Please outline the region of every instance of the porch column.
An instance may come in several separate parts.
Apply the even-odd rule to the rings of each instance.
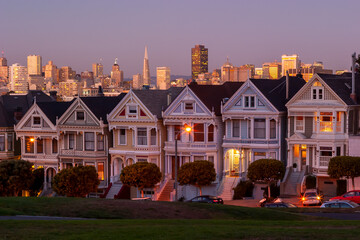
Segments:
[[[4,136],[5,140],[4,138],[5,149],[5,152],[8,152],[8,133],[6,132]]]
[[[289,145],[289,150],[288,163],[288,167],[291,167],[293,164],[293,155],[294,157],[293,153],[293,149],[294,145],[292,144]]]
[[[94,132],[94,150],[96,153],[97,149],[97,132]]]
[[[250,130],[249,128],[250,132],[250,139],[254,139],[254,117],[251,117],[250,120]]]
[[[265,120],[266,134],[266,140],[269,140],[270,138],[270,119],[267,117]]]

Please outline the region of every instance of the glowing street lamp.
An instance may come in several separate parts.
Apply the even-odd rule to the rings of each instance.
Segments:
[[[177,201],[178,197],[178,190],[177,192],[178,186],[178,161],[177,144],[178,138],[181,134],[182,132],[180,129],[179,133],[176,134],[175,139],[175,181],[174,185],[175,195],[175,201]],[[184,129],[185,131],[185,132],[189,133],[193,130],[192,129],[189,125],[185,125]]]

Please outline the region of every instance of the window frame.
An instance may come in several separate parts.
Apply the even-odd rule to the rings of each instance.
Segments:
[[[266,139],[266,119],[264,118],[254,118],[254,139]],[[265,125],[263,126],[265,127],[261,128],[256,127],[256,122],[261,122]],[[257,132],[260,130],[262,129],[264,137],[260,137],[256,135],[260,133]],[[258,131],[256,131],[257,129]]]
[[[120,130],[119,128],[119,138],[118,145],[127,145],[127,140],[126,138],[127,132],[125,128],[121,128]],[[123,137],[123,141],[124,139],[123,144],[121,140],[122,140],[122,135]],[[120,134],[122,133],[123,130],[124,132],[124,134]]]
[[[294,119],[295,117],[294,122],[294,131],[297,132],[301,132],[301,133],[305,132],[305,117],[303,116],[295,116]],[[303,129],[298,129],[298,127],[300,127]],[[298,126],[298,123],[302,123],[300,124]],[[298,118],[302,118],[303,119],[298,119]]]
[[[97,151],[104,151],[105,149],[105,135],[99,134],[96,135],[97,140],[96,138],[97,145],[96,147]],[[101,147],[102,145],[102,149]]]
[[[42,118],[41,117],[36,115],[37,116],[32,116],[32,122],[31,126],[34,127],[36,127],[37,128],[42,126]],[[37,123],[39,124],[35,123],[35,119],[39,119],[39,123]]]
[[[6,145],[5,141],[7,141],[6,137],[5,139],[5,134],[0,134],[0,151],[2,152],[6,150]]]
[[[196,123],[198,124],[194,124],[193,130],[194,142],[205,142],[205,124],[203,123]],[[199,126],[202,126],[202,131],[198,131],[200,130]]]
[[[85,111],[79,110],[77,110],[75,116],[75,120],[78,121],[85,121],[86,120],[85,117]],[[79,114],[82,113],[83,114],[82,118],[83,116],[82,120],[80,117],[79,119]]]
[[[84,135],[84,150],[87,151],[95,151],[95,133],[93,132],[85,132]],[[93,136],[92,139],[87,139],[87,136]],[[88,148],[88,144],[90,145]]]
[[[137,139],[137,145],[140,146],[147,146],[148,144],[147,136],[148,138],[147,128],[145,127],[140,127],[138,128],[137,129],[136,137]],[[141,135],[140,137],[139,133],[144,131],[145,135]],[[139,139],[142,139],[140,142]]]
[[[247,109],[252,109],[256,108],[256,96],[254,95],[248,95],[244,96],[244,108]]]

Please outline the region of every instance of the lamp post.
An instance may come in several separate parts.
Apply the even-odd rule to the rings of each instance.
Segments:
[[[177,201],[178,197],[178,190],[177,192],[178,186],[178,159],[177,144],[178,138],[181,134],[182,132],[180,129],[179,133],[176,134],[175,139],[175,171],[175,181],[174,185],[175,195],[175,201]],[[185,126],[184,130],[186,131],[184,132],[190,133],[192,130],[193,129],[189,126]]]

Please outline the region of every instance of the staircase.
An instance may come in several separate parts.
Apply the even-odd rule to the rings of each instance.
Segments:
[[[283,184],[284,185],[281,194],[283,196],[299,196],[300,194],[301,182],[304,176],[305,172],[306,171],[299,171],[295,172],[291,169],[286,169],[289,171],[288,176],[285,180]]]
[[[106,194],[106,199],[114,199],[114,196],[119,193],[120,190],[122,186],[122,183],[116,182],[117,183],[113,183],[107,195]]]
[[[163,188],[163,189],[160,194],[157,200],[158,201],[170,201],[170,193],[173,191],[174,187],[174,180],[170,179]]]
[[[224,200],[233,200],[233,188],[237,186],[236,185],[240,178],[238,177],[224,177],[221,184],[222,184],[222,186],[219,190],[218,193],[220,198],[221,198]]]

